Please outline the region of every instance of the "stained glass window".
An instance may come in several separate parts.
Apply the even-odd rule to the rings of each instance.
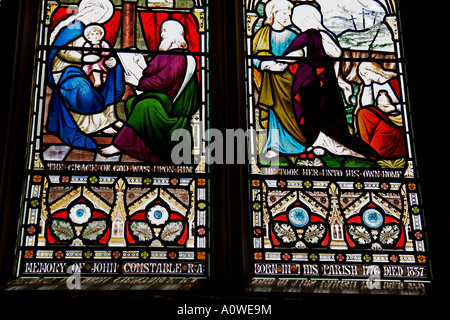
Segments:
[[[208,6],[206,1],[144,0],[42,0],[38,27],[32,107],[30,122],[25,185],[18,248],[17,277],[37,276],[50,277],[64,276],[77,271],[83,276],[127,276],[144,275],[206,277],[209,273],[209,213],[210,209],[208,168],[202,160],[203,148],[201,137],[208,125]],[[183,145],[191,164],[181,164],[172,161],[172,148]]]
[[[422,282],[430,279],[429,259],[423,213],[410,120],[410,110],[405,77],[404,54],[398,24],[398,8],[395,0],[336,1],[332,0],[298,1],[274,0],[248,1],[243,1],[246,39],[246,72],[248,127],[256,136],[251,147],[253,156],[249,171],[253,277],[320,279],[367,279]]]

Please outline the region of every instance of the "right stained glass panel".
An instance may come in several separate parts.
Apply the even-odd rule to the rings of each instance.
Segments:
[[[248,0],[243,2],[245,16],[248,129],[255,134],[250,147],[250,205],[254,277],[341,279],[376,279],[382,281],[429,281],[431,277],[424,219],[416,168],[404,63],[398,20],[398,6],[394,0],[318,0],[314,1]]]

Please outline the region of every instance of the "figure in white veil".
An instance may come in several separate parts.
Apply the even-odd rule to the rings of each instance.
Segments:
[[[102,24],[109,20],[114,12],[114,8],[110,0],[82,0],[77,12],[58,23],[51,34],[50,43],[55,48],[50,51],[48,59],[49,63],[48,80],[50,87],[53,91],[50,103],[47,125],[47,131],[53,133],[70,146],[89,149],[96,149],[96,143],[88,134],[101,130],[109,126],[115,121],[113,105],[123,94],[124,88],[122,69],[114,57],[104,60],[108,70],[105,81],[98,89],[94,87],[82,69],[82,51],[74,48],[82,48],[85,42],[83,31],[90,24]]]

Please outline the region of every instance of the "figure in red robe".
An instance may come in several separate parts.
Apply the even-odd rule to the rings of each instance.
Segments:
[[[383,70],[379,64],[371,62],[362,62],[358,69],[358,73],[363,81],[363,85],[359,102],[360,106],[356,111],[357,128],[362,139],[378,152],[381,157],[386,158],[393,158],[404,157],[406,154],[402,116],[400,112],[400,105],[398,99],[398,81],[395,73],[387,70]]]

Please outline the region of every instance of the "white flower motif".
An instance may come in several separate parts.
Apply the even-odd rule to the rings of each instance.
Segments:
[[[90,219],[92,214],[90,208],[84,204],[76,204],[70,209],[69,213],[69,217],[73,222],[77,224],[81,224],[85,223]]]
[[[168,220],[169,216],[167,209],[160,205],[156,205],[149,210],[147,216],[151,224],[157,225],[161,225],[165,223]]]

